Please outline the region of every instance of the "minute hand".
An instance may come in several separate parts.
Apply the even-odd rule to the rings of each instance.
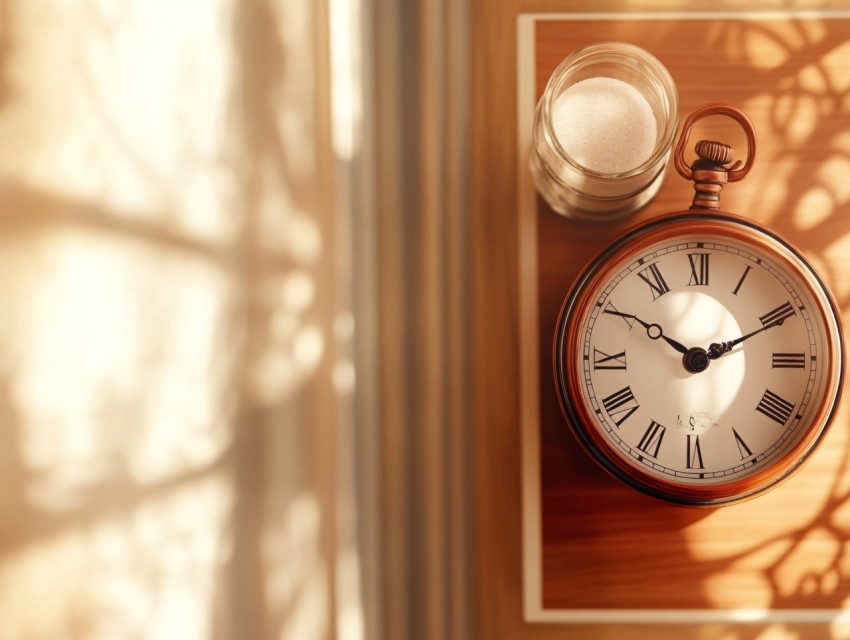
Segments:
[[[781,325],[785,318],[784,318],[769,324],[731,341],[719,343],[712,343],[707,350],[707,354],[710,359],[717,359],[724,354],[730,351],[737,345],[753,336],[773,327]]]

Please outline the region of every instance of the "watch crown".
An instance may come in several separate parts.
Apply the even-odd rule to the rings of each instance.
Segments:
[[[720,192],[729,179],[729,172],[736,170],[741,164],[740,160],[731,166],[725,166],[732,162],[734,151],[732,147],[720,142],[708,140],[701,140],[695,144],[695,151],[698,157],[691,166],[695,192],[692,208],[709,209],[719,209]]]
[[[732,147],[723,143],[709,140],[700,140],[695,147],[695,152],[701,160],[714,165],[724,165],[728,164],[732,161],[734,152]]]

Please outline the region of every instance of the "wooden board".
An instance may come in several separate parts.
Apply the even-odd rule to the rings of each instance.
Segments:
[[[688,208],[693,188],[670,167],[664,187],[654,201],[637,216],[622,222],[599,225],[566,220],[535,198],[524,164],[533,107],[554,68],[567,53],[593,42],[616,40],[634,43],[650,51],[668,67],[678,87],[683,118],[699,105],[722,101],[743,108],[755,123],[760,144],[755,166],[744,182],[726,186],[721,207],[768,224],[800,248],[822,273],[846,315],[850,301],[850,16],[836,14],[825,17],[774,15],[619,15],[614,20],[598,16],[525,16],[520,19],[518,49],[520,176],[520,286],[522,326],[521,354],[525,611],[528,620],[569,621],[777,620],[805,622],[833,622],[850,602],[850,468],[847,452],[849,403],[845,402],[821,449],[801,472],[775,491],[741,505],[711,510],[676,507],[639,495],[606,475],[579,449],[560,414],[552,380],[551,347],[556,316],[567,290],[581,267],[627,226],[664,212]],[[745,151],[744,138],[732,121],[718,118],[701,125],[690,139],[717,138]]]

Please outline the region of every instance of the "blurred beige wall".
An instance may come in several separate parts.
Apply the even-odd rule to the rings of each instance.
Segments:
[[[351,97],[336,110],[342,124],[332,122],[330,22],[325,4],[291,0],[0,0],[0,431],[0,640],[276,638],[360,638],[363,632],[350,486],[350,450],[336,432],[346,424],[355,381],[351,353],[354,322],[345,285],[347,236],[336,224],[334,171],[344,150]]]

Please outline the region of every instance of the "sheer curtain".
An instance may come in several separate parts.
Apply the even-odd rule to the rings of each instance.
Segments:
[[[0,640],[108,639],[469,638],[467,567],[470,526],[466,440],[465,287],[461,120],[463,2],[408,3],[385,0],[43,0],[0,0],[0,429]]]

